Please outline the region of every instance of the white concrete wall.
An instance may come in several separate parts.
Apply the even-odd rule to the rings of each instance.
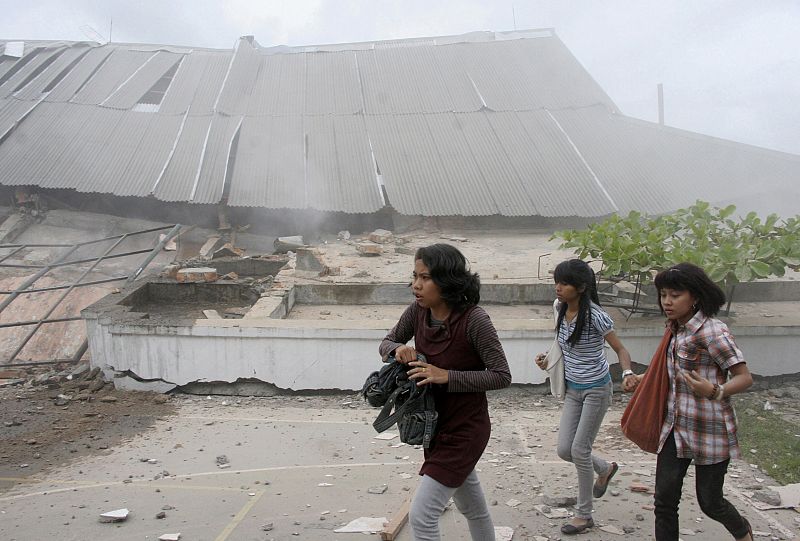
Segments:
[[[93,365],[120,371],[129,370],[143,379],[159,379],[180,385],[194,382],[235,381],[239,378],[255,378],[285,389],[299,390],[318,389],[359,390],[367,375],[381,365],[377,346],[396,321],[382,320],[360,321],[318,321],[255,319],[227,320],[197,320],[193,326],[148,326],[137,324],[115,324],[108,318],[86,319]],[[746,327],[734,331],[739,345],[747,357],[751,372],[767,376],[799,372],[796,357],[800,327]],[[537,352],[546,350],[552,342],[552,332],[547,321],[517,320],[494,321],[508,358],[514,383],[543,383],[545,374],[531,362]],[[621,328],[619,334],[637,363],[648,364],[662,331],[653,327]],[[616,362],[615,354],[609,350],[609,361]]]

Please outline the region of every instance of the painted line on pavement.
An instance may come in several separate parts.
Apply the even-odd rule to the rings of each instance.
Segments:
[[[250,499],[242,508],[215,540],[216,541],[226,541],[230,535],[241,522],[243,521],[247,514],[262,496],[264,495],[265,491],[258,491],[255,496]]]

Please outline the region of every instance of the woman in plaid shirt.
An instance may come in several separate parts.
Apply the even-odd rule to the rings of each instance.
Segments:
[[[679,534],[678,510],[684,477],[693,459],[695,464],[697,498],[702,511],[711,518],[719,522],[739,541],[753,541],[752,530],[749,523],[723,495],[724,478],[731,458],[740,458],[735,415],[729,396],[746,391],[752,384],[752,378],[744,359],[726,325],[713,317],[725,303],[725,295],[700,267],[689,263],[680,263],[658,274],[655,279],[660,308],[667,318],[672,334],[666,358],[670,387],[658,451],[655,493],[655,536],[657,541],[677,541]]]

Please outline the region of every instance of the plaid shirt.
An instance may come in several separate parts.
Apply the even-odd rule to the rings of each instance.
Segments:
[[[667,353],[667,364],[670,383],[666,417],[662,428],[659,447],[659,453],[669,435],[673,430],[678,458],[693,458],[697,466],[715,464],[730,458],[740,458],[735,414],[728,397],[718,401],[696,396],[677,373],[676,365],[687,371],[696,370],[699,375],[712,382],[720,384],[726,383],[730,367],[745,361],[726,325],[717,319],[708,318],[699,310],[685,326],[672,326],[673,335]]]

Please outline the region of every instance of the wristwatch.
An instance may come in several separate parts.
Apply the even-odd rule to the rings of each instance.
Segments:
[[[623,379],[628,376],[630,375],[633,376],[635,375],[633,371],[631,369],[627,369],[622,372],[622,377]]]

